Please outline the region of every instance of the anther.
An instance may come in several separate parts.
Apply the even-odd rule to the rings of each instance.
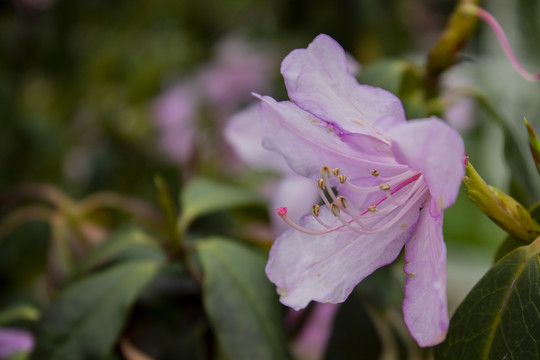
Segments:
[[[347,179],[346,175],[342,174],[341,173],[338,177],[339,182],[343,184],[344,183],[345,183]]]
[[[380,190],[385,191],[391,190],[389,189],[391,188],[389,184],[384,183],[379,186]]]
[[[347,208],[347,205],[345,197],[341,196],[340,195],[337,199],[337,200],[343,209]]]
[[[379,174],[378,170],[371,170],[371,175],[376,176],[376,177],[380,175]]]
[[[368,209],[370,212],[375,213],[377,210],[376,206],[374,205],[370,206],[369,205]]]
[[[318,204],[314,204],[312,210],[312,214],[317,217],[319,216],[319,210],[320,208]]]
[[[325,181],[323,179],[319,179],[317,183],[318,187],[322,190],[326,189],[325,188]]]
[[[333,175],[337,177],[340,173],[340,169],[338,168],[334,168],[333,171]]]
[[[338,216],[340,214],[340,210],[339,206],[334,203],[332,203],[330,207],[330,209],[332,213],[334,216]]]
[[[330,177],[331,171],[329,167],[328,166],[324,166],[322,167],[321,168],[321,176],[323,179],[328,178]]]

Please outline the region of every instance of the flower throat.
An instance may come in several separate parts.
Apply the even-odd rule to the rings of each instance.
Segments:
[[[381,177],[377,170],[372,170],[371,175],[380,180],[380,184],[372,186],[358,186],[349,181],[346,175],[341,173],[339,168],[331,169],[327,166],[323,166],[320,171],[321,177],[317,182],[317,189],[324,205],[338,221],[337,224],[329,224],[319,217],[321,209],[319,204],[314,204],[312,210],[312,217],[323,227],[319,229],[309,229],[294,222],[287,216],[287,207],[281,207],[276,210],[277,214],[291,227],[307,234],[320,235],[342,230],[351,230],[361,234],[373,234],[388,229],[401,219],[412,207],[417,206],[428,190],[422,179],[421,173],[408,170],[392,177]],[[338,194],[330,184],[335,181],[353,193],[362,194],[368,194],[382,191],[381,197],[366,207],[358,208],[345,197]]]

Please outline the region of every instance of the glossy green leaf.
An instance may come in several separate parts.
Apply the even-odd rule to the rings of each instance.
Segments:
[[[143,232],[135,228],[126,228],[118,231],[90,251],[76,267],[74,277],[77,277],[98,268],[113,262],[134,261],[162,261],[165,257],[162,251],[157,244],[157,240]]]
[[[266,277],[264,270],[266,261],[266,257],[259,251],[223,238],[214,237],[200,242],[197,246],[198,255],[201,261],[204,275],[203,290],[203,299],[206,310],[222,347],[230,359],[240,360],[245,359],[271,360],[290,359],[281,324],[282,314],[275,288]]]
[[[203,178],[198,178],[189,183],[183,191],[181,197],[182,213],[180,219],[180,229],[184,230],[195,218],[215,212],[242,206],[257,204],[261,204],[264,202],[259,195],[243,188],[216,182]]]
[[[154,277],[160,266],[160,262],[142,261],[132,261],[108,269],[69,285],[48,308],[38,325],[36,333],[36,346],[31,358],[37,360],[43,359],[54,360],[103,359],[109,354],[126,322],[131,308],[141,291]]]
[[[435,349],[435,359],[442,359],[536,359],[540,357],[540,292],[540,237],[530,245],[519,248],[505,257],[492,268],[474,287],[456,311],[451,320],[447,339]]]

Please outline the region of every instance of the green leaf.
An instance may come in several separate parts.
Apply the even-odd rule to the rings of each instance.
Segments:
[[[362,349],[362,359],[380,359],[383,352],[383,345],[368,309],[366,309],[365,304],[358,291],[354,291],[343,304],[341,304],[334,320],[334,326],[326,350],[325,359],[358,359],[358,349]],[[397,354],[394,349],[385,349],[386,352],[395,356],[389,358],[397,358]]]
[[[181,197],[182,213],[180,219],[180,228],[183,232],[191,222],[198,217],[215,212],[242,206],[265,203],[259,195],[248,190],[241,188],[216,182],[203,178],[198,178],[189,183],[183,191]]]
[[[160,266],[160,262],[140,261],[132,261],[108,269],[72,284],[64,291],[58,297],[45,312],[43,317],[38,324],[36,335],[36,347],[30,359],[66,360],[91,359],[104,359],[109,354],[126,322],[131,308],[141,291],[154,277]]]
[[[98,268],[115,262],[134,261],[160,261],[164,260],[165,256],[157,244],[157,240],[151,237],[145,233],[135,228],[128,228],[117,231],[107,239],[90,251],[76,268],[73,277],[75,278]]]
[[[197,249],[204,273],[203,292],[204,305],[222,347],[230,359],[256,359],[260,360],[285,359],[290,359],[281,324],[282,314],[275,288],[267,279],[264,272],[266,257],[258,251],[223,238],[213,237],[197,244]]]
[[[519,248],[505,257],[492,268],[474,287],[456,311],[451,320],[447,340],[435,348],[435,359],[536,359],[540,357],[540,312],[539,308],[540,300],[540,237],[530,245]]]

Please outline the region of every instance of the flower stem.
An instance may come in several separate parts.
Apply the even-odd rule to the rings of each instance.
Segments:
[[[517,59],[501,26],[495,18],[490,13],[473,3],[466,3],[461,8],[462,12],[471,15],[475,15],[483,20],[491,27],[498,39],[505,53],[512,65],[521,76],[527,80],[532,82],[540,80],[540,72],[537,74],[532,74],[525,70]]]

